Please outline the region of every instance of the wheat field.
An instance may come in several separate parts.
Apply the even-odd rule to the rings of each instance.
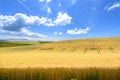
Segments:
[[[116,68],[110,68],[112,69],[108,68],[1,68],[0,71],[0,80],[120,80],[120,69]]]
[[[46,43],[43,44],[37,43],[30,45],[25,46],[0,47],[0,80],[120,80],[120,38],[103,38],[99,39],[91,39],[71,40],[65,41]]]
[[[0,50],[0,67],[119,67],[120,65],[120,38],[104,38],[102,39],[89,39],[77,40],[65,41],[49,43],[41,44],[37,44],[26,46],[5,47],[1,47]]]

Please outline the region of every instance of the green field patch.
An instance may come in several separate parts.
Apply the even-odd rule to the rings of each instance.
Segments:
[[[8,47],[21,46],[31,45],[33,44],[19,42],[18,43],[16,42],[0,42],[0,47]]]

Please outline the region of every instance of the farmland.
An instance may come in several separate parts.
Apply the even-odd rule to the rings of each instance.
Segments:
[[[35,43],[31,45],[16,46],[6,47],[0,47],[0,76],[1,80],[18,80],[19,76],[17,75],[21,75],[22,79],[23,80],[54,80],[54,79],[58,80],[109,80],[119,80],[120,78],[120,38],[99,38],[101,39],[95,38],[97,39],[90,39],[72,40],[56,42],[46,43],[39,44],[41,43]],[[16,78],[12,79],[13,77],[12,73],[13,74],[15,74]],[[19,74],[19,72],[21,72],[24,74]],[[27,79],[26,77],[25,79],[25,75],[29,78]],[[6,74],[6,79],[4,79],[5,77]],[[45,78],[43,79],[43,75]],[[57,77],[54,76],[58,75],[57,76]],[[42,76],[42,78],[39,77]],[[81,78],[80,76],[81,74]],[[31,79],[30,78],[31,75]]]
[[[114,38],[106,39],[102,38],[104,39],[91,39],[67,41],[56,42],[50,43],[39,44],[36,43],[32,45],[23,46],[5,47],[1,47],[0,50],[0,67],[42,67],[40,66],[45,67],[116,67],[120,66],[120,38]]]

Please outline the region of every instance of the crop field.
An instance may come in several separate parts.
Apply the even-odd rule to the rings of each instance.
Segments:
[[[111,68],[113,69],[105,68],[18,68],[20,69],[16,68],[1,68],[0,71],[0,80],[120,80],[120,69],[119,69]]]
[[[37,43],[37,42],[31,45],[11,46],[7,45],[5,48],[5,46],[1,46],[0,49],[0,80],[120,80],[120,38],[101,38],[99,39],[88,39],[74,40],[62,41],[58,42],[42,43],[43,44]],[[3,44],[1,41],[0,45]]]

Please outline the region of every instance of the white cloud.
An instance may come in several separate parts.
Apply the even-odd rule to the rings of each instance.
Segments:
[[[59,12],[56,19],[55,20],[49,19],[45,17],[41,17],[41,18],[37,16],[27,16],[26,14],[18,13],[14,14],[16,15],[10,16],[12,15],[6,16],[8,15],[3,16],[5,15],[0,15],[0,28],[5,29],[3,30],[14,31],[19,31],[24,27],[40,26],[42,25],[47,26],[61,26],[66,25],[71,23],[71,21],[72,17],[71,17],[66,13]]]
[[[39,2],[44,2],[46,0],[39,0]]]
[[[48,3],[52,1],[53,0],[46,0],[46,3]]]
[[[10,35],[0,35],[0,40],[6,40],[19,41],[47,41],[47,38],[36,38],[38,37],[34,38],[35,37],[22,36]]]
[[[43,23],[43,18],[40,18],[36,16],[28,16],[25,14],[19,13],[17,13],[13,16],[9,15],[11,16],[4,15],[6,16],[0,15],[0,24],[1,22],[0,26],[2,29],[10,31],[19,31],[24,27],[29,27],[42,24],[46,23],[44,21]]]
[[[25,14],[20,13],[16,13],[16,14],[12,16],[13,15],[0,15],[0,39],[2,35],[8,36],[7,35],[12,37],[13,36],[17,36],[22,38],[23,37],[27,37],[31,38],[35,37],[36,38],[40,38],[40,39],[48,36],[38,33],[32,32],[26,29],[28,28],[36,26],[42,26],[40,25],[49,26],[63,26],[71,23],[71,19],[73,19],[66,13],[59,12],[56,18],[56,19],[53,20],[46,17],[30,16],[29,16]],[[61,35],[62,33],[60,32],[57,34]]]
[[[22,28],[21,31],[21,33],[25,34],[25,36],[32,37],[48,37],[45,35],[41,34],[32,32],[24,28]]]
[[[70,0],[71,4],[74,5],[77,1],[78,0]]]
[[[87,34],[90,29],[91,28],[87,27],[84,29],[78,29],[76,28],[72,30],[70,29],[69,31],[68,29],[66,33],[72,35],[83,34]]]
[[[52,13],[51,9],[48,5],[48,3],[49,3],[53,0],[40,0],[38,1],[44,5],[41,6],[41,10],[45,11],[49,14],[50,13]]]
[[[48,13],[52,13],[51,8],[49,7],[47,7],[47,11]]]
[[[57,25],[63,25],[70,24],[72,19],[72,17],[71,17],[66,13],[59,12],[57,17],[55,21],[53,22]]]
[[[106,10],[107,8],[107,11],[110,11],[116,8],[120,8],[120,2],[116,3],[114,3],[110,6],[105,7]]]
[[[39,0],[39,2],[44,2],[49,3],[53,0]]]
[[[45,35],[38,33],[32,32],[24,28],[22,28],[22,30],[17,32],[9,31],[5,31],[7,30],[0,29],[0,39],[5,39],[12,40],[10,39],[15,40],[37,40],[35,41],[43,40],[49,37],[46,35]]]
[[[64,33],[60,32],[54,32],[54,35],[62,35]]]
[[[39,37],[39,38],[43,37],[47,37],[47,35],[45,35],[38,33],[32,32],[24,28],[22,28],[21,31],[16,32],[12,31],[8,31],[1,29],[0,30],[0,35],[7,35],[5,34],[10,35],[11,35],[14,36],[12,35],[21,36],[34,37]]]

